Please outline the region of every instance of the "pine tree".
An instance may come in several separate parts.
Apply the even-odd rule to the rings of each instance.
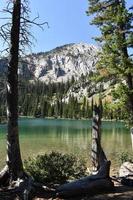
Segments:
[[[95,39],[99,41],[102,47],[102,50],[99,56],[99,61],[97,66],[100,72],[103,76],[108,78],[117,80],[120,86],[123,91],[121,95],[124,94],[124,101],[125,105],[127,105],[126,109],[128,116],[128,121],[133,125],[133,60],[129,48],[133,48],[133,36],[132,25],[133,13],[129,11],[132,9],[127,9],[125,0],[103,0],[105,1],[97,0],[89,0],[89,4],[88,15],[95,15],[91,23],[95,25],[99,28],[102,36]]]

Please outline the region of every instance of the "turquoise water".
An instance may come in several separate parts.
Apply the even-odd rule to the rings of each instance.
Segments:
[[[35,156],[40,153],[50,152],[50,151],[54,150],[62,152],[73,153],[79,156],[87,158],[89,164],[90,159],[91,137],[91,121],[86,120],[82,120],[50,119],[36,119],[22,118],[19,120],[20,134],[20,143],[21,147],[22,157],[24,160],[30,156]],[[129,130],[125,128],[124,124],[121,122],[103,122],[102,129],[102,143],[104,150],[107,154],[108,158],[112,160],[114,164],[118,162],[118,153],[125,151],[131,152],[131,144]],[[6,148],[6,125],[0,125],[0,162],[2,166],[5,160]]]

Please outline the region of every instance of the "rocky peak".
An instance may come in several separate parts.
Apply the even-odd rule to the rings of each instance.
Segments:
[[[82,75],[88,75],[90,72],[95,71],[95,65],[97,61],[97,58],[98,48],[92,45],[89,45],[85,43],[80,43],[78,44],[70,44],[59,47],[56,48],[48,52],[43,53],[43,52],[35,54],[30,55],[26,57],[26,63],[29,63],[27,64],[22,64],[21,68],[20,68],[22,72],[20,73],[26,73],[30,74],[34,78],[47,82],[51,81],[52,82],[61,82],[61,81],[65,82],[73,77],[78,80]]]
[[[95,67],[97,60],[97,58],[98,48],[92,45],[91,45],[84,43],[79,43],[77,44],[69,44],[59,47],[47,52],[42,52],[35,54],[31,54],[25,57],[19,67],[19,73],[23,78],[27,78],[31,80],[38,79],[36,80],[45,81],[46,83],[53,82],[65,82],[72,79],[73,76],[75,80],[79,80],[82,75],[85,76],[89,75],[90,73],[95,71]],[[4,58],[0,60],[0,76],[7,71],[7,60],[8,59]]]

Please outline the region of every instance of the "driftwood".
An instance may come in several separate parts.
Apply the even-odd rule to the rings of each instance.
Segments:
[[[97,174],[86,177],[70,183],[66,184],[63,185],[59,187],[56,191],[56,193],[57,197],[66,198],[74,197],[79,196],[83,196],[85,195],[90,196],[101,193],[106,192],[113,190],[114,186],[114,185],[109,176],[110,164],[112,163],[109,161],[105,161],[103,165],[100,168]]]

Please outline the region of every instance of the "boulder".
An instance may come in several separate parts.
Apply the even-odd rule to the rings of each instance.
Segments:
[[[119,172],[119,177],[124,177],[129,176],[133,177],[133,162],[124,162],[121,166]]]

